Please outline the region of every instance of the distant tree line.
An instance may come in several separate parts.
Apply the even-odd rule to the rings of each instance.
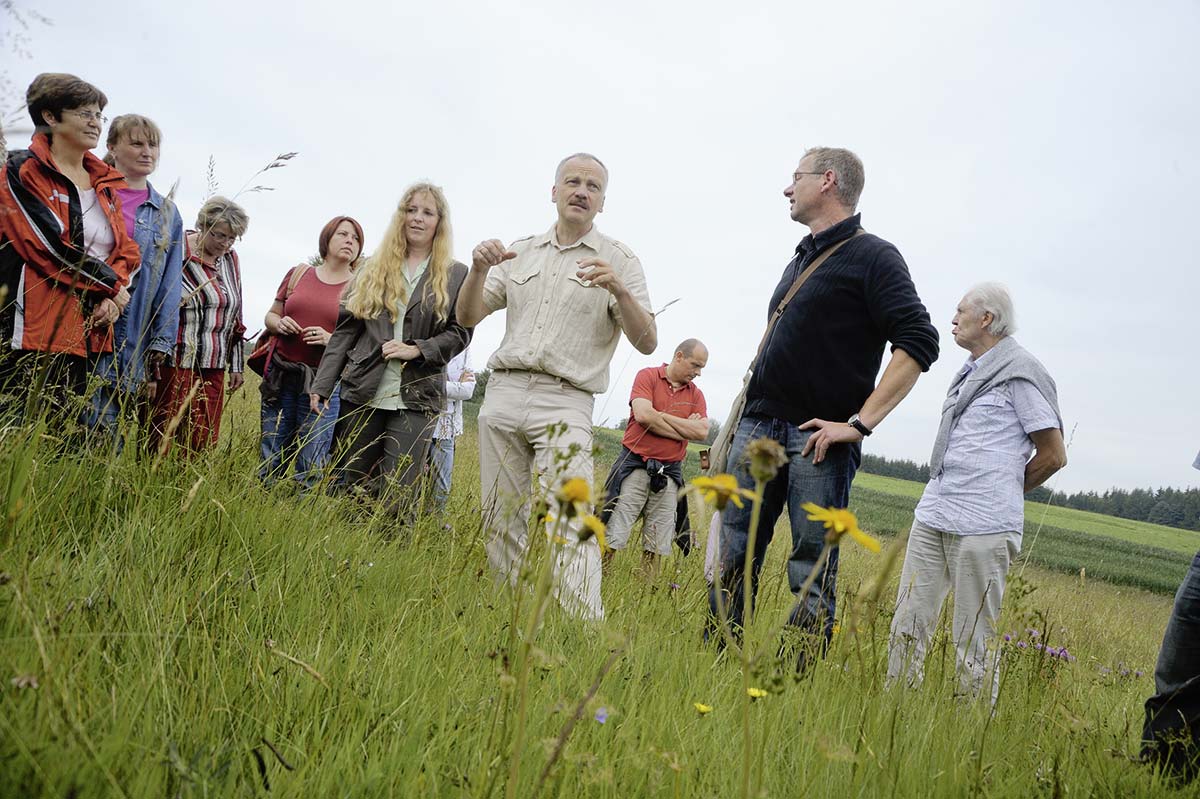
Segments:
[[[1200,488],[1182,489],[1170,488],[1148,489],[1140,488],[1131,490],[1112,488],[1101,493],[1090,491],[1068,494],[1058,493],[1053,500],[1053,504],[1138,521],[1148,522],[1182,529],[1200,531]],[[929,481],[928,463],[920,464],[906,459],[890,459],[880,455],[864,454],[861,469],[865,472],[924,483]],[[1052,493],[1044,485],[1025,496],[1031,501],[1044,503]]]

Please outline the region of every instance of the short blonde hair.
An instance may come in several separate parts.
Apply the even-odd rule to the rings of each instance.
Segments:
[[[103,159],[109,166],[115,166],[115,158],[112,154],[112,150],[123,138],[130,138],[135,132],[140,130],[146,137],[152,146],[159,146],[162,138],[161,130],[154,122],[147,117],[136,114],[124,114],[116,117],[111,121],[106,141],[107,151]]]
[[[241,206],[229,199],[219,196],[213,196],[204,203],[197,214],[196,226],[201,231],[209,230],[222,221],[228,224],[235,237],[239,238],[243,236],[248,228],[249,218],[247,213]]]

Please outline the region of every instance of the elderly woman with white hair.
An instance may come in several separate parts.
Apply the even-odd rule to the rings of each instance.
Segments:
[[[971,355],[951,382],[930,461],[930,480],[917,507],[907,547],[889,645],[888,677],[891,682],[904,675],[911,684],[921,681],[924,656],[948,591],[955,593],[952,630],[962,693],[979,694],[990,671],[989,699],[994,703],[999,687],[998,657],[988,657],[988,644],[994,637],[1008,570],[1020,550],[1023,527],[1024,494],[1042,484],[1067,463],[1055,383],[1043,365],[1011,337],[1015,329],[1013,303],[1005,286],[986,282],[971,289],[959,303],[952,321],[954,341]]]

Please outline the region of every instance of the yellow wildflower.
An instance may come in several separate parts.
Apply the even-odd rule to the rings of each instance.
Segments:
[[[698,702],[693,702],[694,707],[701,716],[705,715],[709,713],[713,710],[712,706],[708,705]]]
[[[568,542],[566,538],[562,536],[554,533],[551,537],[552,542],[559,545],[566,545]]]
[[[577,515],[583,515],[589,512],[592,500],[591,487],[588,481],[578,476],[564,481],[555,492],[557,498],[562,504],[564,514],[566,518],[571,518]]]
[[[747,688],[747,694],[753,701],[767,696],[768,692],[763,689],[755,687]]]
[[[604,523],[595,515],[589,514],[582,517],[583,526],[580,531],[581,541],[586,541],[594,535],[597,539],[599,545],[602,551],[606,551],[607,547],[605,535],[606,529]]]
[[[730,474],[719,474],[711,477],[702,476],[693,479],[688,490],[700,492],[706,502],[715,506],[718,511],[723,511],[731,499],[738,508],[743,508],[742,497],[753,500],[758,498],[752,490],[739,488],[736,478]]]
[[[575,503],[591,503],[591,490],[590,485],[584,478],[576,477],[564,481],[557,491],[557,495],[560,500],[564,502]]]
[[[862,531],[859,527],[855,514],[847,509],[823,508],[808,501],[801,506],[808,514],[808,519],[822,522],[826,530],[826,542],[833,545],[839,544],[842,537],[847,534],[865,548],[877,554],[882,548],[878,540]]]

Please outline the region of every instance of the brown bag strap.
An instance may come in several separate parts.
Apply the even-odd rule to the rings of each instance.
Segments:
[[[820,266],[840,248],[854,238],[866,232],[860,227],[849,237],[829,247],[816,258],[795,280],[769,319],[768,324],[749,368],[752,371],[758,360],[775,325],[782,316],[791,301],[802,286],[815,271]]]
[[[290,298],[299,282],[307,271],[312,268],[310,264],[300,264],[293,267],[285,292],[284,302]]]

